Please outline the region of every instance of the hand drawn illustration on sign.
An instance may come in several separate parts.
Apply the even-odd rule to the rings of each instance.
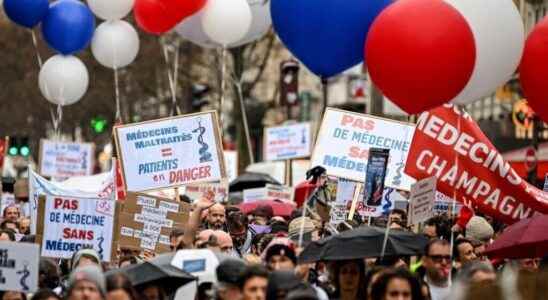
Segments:
[[[20,283],[22,290],[27,291],[31,290],[30,289],[27,283],[27,280],[30,275],[30,272],[28,268],[28,262],[26,261],[24,262],[23,263],[23,269],[17,272],[18,275],[21,275],[20,279]]]
[[[211,162],[212,160],[212,154],[208,151],[209,147],[207,143],[204,142],[204,138],[203,137],[206,132],[206,128],[201,124],[201,118],[197,119],[198,124],[198,128],[194,130],[193,129],[193,133],[198,133],[199,131],[198,142],[201,146],[199,150],[200,158],[200,163]]]

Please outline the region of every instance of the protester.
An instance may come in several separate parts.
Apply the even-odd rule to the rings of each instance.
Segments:
[[[477,260],[477,257],[474,251],[474,248],[471,241],[467,239],[463,238],[459,238],[461,239],[458,239],[454,242],[453,257],[457,259],[455,260],[461,264],[459,265],[464,265],[470,262]]]
[[[21,292],[13,291],[2,291],[4,292],[0,292],[0,300],[27,300],[26,294]]]
[[[100,267],[101,261],[99,254],[94,250],[92,249],[82,249],[80,250],[74,254],[71,260],[71,269],[73,270],[79,267],[81,267],[91,265],[99,265]]]
[[[302,284],[297,277],[294,272],[288,271],[275,271],[271,272],[268,278],[267,293],[266,300],[284,300],[288,293],[292,290],[302,285]]]
[[[467,284],[480,283],[489,282],[494,283],[496,279],[496,273],[493,267],[489,262],[481,261],[471,261],[465,264],[464,264],[459,273],[457,279]]]
[[[18,232],[18,223],[15,221],[10,220],[12,219],[7,219],[3,221],[0,224],[0,229],[3,230],[11,230],[16,233]]]
[[[253,238],[253,233],[249,229],[247,216],[243,212],[239,211],[234,211],[229,214],[227,220],[227,225],[228,231],[232,239],[234,246],[236,254],[240,257],[250,253],[251,249],[251,245]]]
[[[365,263],[361,260],[355,260],[353,261],[343,261],[334,263],[332,273],[332,280],[331,280],[335,287],[335,291],[331,298],[333,299],[348,300],[352,300],[365,299],[367,286],[365,280]]]
[[[245,264],[242,260],[236,259],[227,259],[222,261],[217,268],[216,273],[218,282],[217,289],[217,295],[220,300],[239,300],[243,299],[243,294],[242,290],[245,282],[246,274],[247,269]]]
[[[25,235],[29,235],[30,234],[30,230],[31,222],[30,218],[22,217],[18,222],[18,232],[21,234]]]
[[[406,229],[407,227],[407,214],[404,210],[398,209],[393,209],[389,216],[389,226],[393,229]]]
[[[424,251],[425,255],[422,259],[422,266],[417,271],[418,275],[428,284],[432,298],[432,300],[442,300],[448,296],[450,292],[449,278],[451,275],[451,251],[449,242],[444,240],[434,239],[429,242]]]
[[[41,289],[34,293],[31,299],[32,300],[61,300],[61,297],[55,293],[50,289]]]
[[[303,218],[301,217],[297,217],[290,222],[288,230],[288,236],[293,242],[298,243],[300,238],[301,230],[303,231],[303,236],[302,240],[303,244],[303,247],[312,241],[319,240],[320,237],[316,225],[311,218],[307,217]]]
[[[424,298],[421,292],[421,286],[418,280],[408,271],[405,269],[399,268],[397,269],[390,269],[381,273],[377,280],[375,282],[372,287],[371,300],[423,300]]]
[[[295,269],[297,262],[297,258],[296,256],[293,242],[292,242],[286,238],[275,238],[267,247],[264,252],[264,259],[266,263],[267,267],[270,271],[287,271]]]
[[[206,213],[205,226],[206,229],[219,230],[225,230],[225,222],[226,220],[225,209],[224,205],[220,204],[221,203],[216,203],[209,208]]]
[[[155,283],[152,283],[145,285],[142,287],[140,287],[138,292],[143,300],[167,300],[167,296],[163,287]]]
[[[184,238],[184,230],[183,230],[179,228],[173,228],[171,232],[170,233],[170,249],[173,251],[175,251],[179,245],[183,242]]]
[[[20,212],[19,208],[15,205],[10,205],[4,209],[3,216],[3,220],[7,220],[17,223],[17,221],[20,217]]]
[[[16,240],[15,233],[13,230],[7,229],[5,230],[0,230],[0,241],[9,241],[13,242]]]
[[[122,273],[117,273],[107,277],[106,282],[106,289],[107,291],[106,300],[138,300],[139,298],[128,277]]]
[[[252,224],[259,225],[268,225],[273,216],[274,215],[272,207],[268,205],[258,205],[253,212],[253,219]]]
[[[89,265],[76,268],[71,274],[69,278],[68,287],[66,297],[67,300],[101,300],[105,299],[106,291],[106,287],[105,278],[100,268],[95,265]]]
[[[38,287],[41,289],[48,289],[52,290],[56,289],[59,285],[60,281],[60,277],[59,270],[55,262],[50,259],[46,258],[41,258],[39,262],[39,268]]]
[[[247,267],[244,278],[243,286],[242,290],[243,296],[243,300],[265,300],[268,281],[268,271],[264,267],[257,265],[254,265]]]
[[[432,239],[439,239],[450,240],[451,234],[451,225],[449,220],[445,216],[436,216],[428,220],[424,223],[423,234]]]

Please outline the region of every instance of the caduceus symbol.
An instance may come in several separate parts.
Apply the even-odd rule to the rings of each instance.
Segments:
[[[30,272],[28,268],[28,262],[25,261],[23,266],[23,270],[17,271],[18,276],[19,275],[22,275],[20,279],[20,284],[22,288],[22,290],[27,291],[29,290],[29,286],[27,284],[27,279],[30,275]]]
[[[99,249],[98,253],[101,259],[102,261],[103,259],[103,251],[104,253],[103,244],[105,239],[104,238],[102,234],[98,239],[98,247]]]
[[[402,179],[403,175],[402,172],[405,165],[403,162],[401,162],[397,164],[398,168],[396,170],[396,176],[394,176],[393,181],[393,185],[398,186],[402,183]]]
[[[192,133],[199,133],[198,139],[198,143],[202,146],[199,150],[200,159],[200,163],[203,163],[212,161],[212,156],[210,152],[208,151],[209,147],[207,143],[205,143],[203,137],[206,131],[205,127],[201,125],[201,121],[202,120],[198,119],[198,128],[194,129]]]

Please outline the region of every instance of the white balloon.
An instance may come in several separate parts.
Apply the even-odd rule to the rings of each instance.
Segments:
[[[243,38],[236,42],[228,45],[228,48],[237,47],[258,40],[266,34],[270,28],[272,23],[270,12],[270,0],[247,0],[251,10],[252,16],[252,22],[249,30]],[[204,8],[197,13],[181,22],[175,29],[180,36],[204,48],[216,48],[222,46],[218,43],[214,42],[204,31],[202,24],[202,19]]]
[[[95,31],[91,45],[92,52],[96,60],[103,66],[115,69],[122,68],[132,63],[135,59],[139,51],[139,39],[137,31],[128,22],[121,20],[117,20],[115,21],[106,21],[99,25]]]
[[[209,0],[203,10],[202,24],[205,34],[211,38],[214,41],[225,47],[244,38],[250,27],[252,20],[252,16],[250,6],[246,0]]]
[[[476,47],[476,61],[474,70],[470,79],[463,91],[451,101],[455,104],[468,104],[487,96],[509,80],[519,65],[523,52],[525,37],[524,27],[520,14],[512,0],[445,0],[461,13],[469,24],[474,36]]]
[[[134,5],[134,0],[87,0],[89,7],[93,12],[97,16],[102,19],[107,20],[118,20],[123,18],[129,14]]]
[[[42,67],[39,74],[39,87],[44,97],[53,104],[59,104],[64,106],[73,104],[79,101],[87,91],[89,83],[89,79],[88,70],[81,60],[74,56],[55,55],[46,61]]]

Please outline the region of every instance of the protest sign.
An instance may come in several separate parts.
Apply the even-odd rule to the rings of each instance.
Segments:
[[[127,191],[147,191],[179,186],[197,182],[210,182],[219,181],[226,176],[221,140],[216,111],[180,116],[140,123],[118,126],[114,128],[116,143],[122,167],[122,171]]]
[[[382,201],[384,188],[384,183],[386,176],[386,170],[388,162],[390,150],[388,149],[370,148],[366,174],[365,179],[365,188],[363,200],[367,206],[371,206],[375,207],[380,206]]]
[[[249,202],[269,200],[280,200],[288,202],[293,202],[293,189],[289,187],[283,186],[279,186],[267,184],[264,188],[247,189],[243,191],[243,202]]]
[[[436,183],[437,179],[435,177],[431,177],[420,181],[411,186],[411,193],[409,203],[408,222],[408,226],[415,225],[424,222],[434,216],[434,206],[436,194]]]
[[[38,235],[41,241],[41,255],[45,257],[70,259],[77,250],[85,248],[91,248],[97,251],[102,261],[109,262],[116,251],[116,247],[113,247],[113,236],[116,211],[116,201],[101,199],[90,199],[62,196],[55,196],[49,195],[40,197],[38,212]]]
[[[458,201],[487,215],[509,224],[530,217],[536,212],[548,215],[548,194],[529,184],[516,173],[492,144],[472,118],[466,113],[449,104],[424,113],[419,117],[405,172],[409,175],[419,180],[433,176],[437,177],[437,187],[439,191],[447,195],[454,195]]]
[[[95,150],[94,144],[88,143],[78,143],[60,142],[42,139],[40,143],[39,161],[40,171],[40,175],[55,178],[67,178],[77,176],[87,176],[91,175],[93,171]]]
[[[17,291],[25,293],[34,292],[38,290],[39,260],[40,256],[39,247],[37,244],[6,242],[0,242],[0,291]]]
[[[368,206],[362,201],[357,201],[356,206],[356,212],[363,217],[380,217],[384,215],[388,215],[393,208],[394,210],[396,202],[407,202],[407,200],[396,190],[392,188],[385,188],[383,192],[383,198],[380,206]],[[345,179],[339,179],[337,188],[336,201],[338,203],[345,203],[349,209],[351,207],[356,188],[360,188],[358,199],[363,199],[364,193],[363,184]]]
[[[229,188],[228,181],[224,180],[219,183],[199,183],[191,184],[184,186],[184,194],[194,201],[198,200],[207,192],[211,192],[215,195],[214,198],[215,202],[222,203],[228,201]]]
[[[265,128],[264,137],[264,156],[266,161],[288,160],[297,158],[301,158],[310,156],[311,146],[311,123],[299,123],[290,125],[277,127],[269,127]]]
[[[147,250],[152,251],[158,254],[170,251],[170,241],[169,236],[173,228],[183,228],[187,225],[190,208],[189,204],[175,201],[165,198],[157,197],[139,193],[129,192],[122,206],[119,217],[119,224],[116,230],[118,237],[118,244],[120,248],[138,250]]]
[[[286,170],[287,164],[281,160],[276,162],[264,162],[256,163],[249,165],[246,169],[247,172],[253,172],[257,173],[266,174],[270,176],[280,183],[282,184],[286,184]]]
[[[343,203],[338,203],[334,202],[336,203],[332,203],[330,213],[331,218],[330,219],[330,223],[336,225],[345,221],[349,209],[347,205]]]
[[[292,180],[291,182],[294,186],[306,180],[306,174],[309,169],[311,169],[310,161],[308,160],[295,160],[291,161],[291,170]]]
[[[237,178],[238,174],[238,153],[235,151],[227,151],[225,150],[224,152],[225,166],[228,179],[229,183],[230,182]]]
[[[370,148],[381,148],[390,150],[390,157],[388,164],[385,185],[391,187],[403,190],[409,190],[414,179],[403,173],[415,128],[412,124],[404,123],[336,109],[328,108],[325,113],[313,153],[311,161],[312,166],[320,165],[326,168],[329,175],[352,180],[362,182],[366,171]]]

